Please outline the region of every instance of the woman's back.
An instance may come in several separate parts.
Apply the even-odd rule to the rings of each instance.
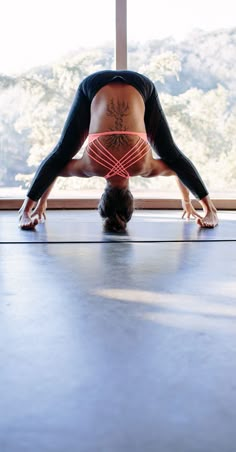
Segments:
[[[133,87],[124,83],[116,82],[112,82],[100,89],[95,96],[91,105],[91,115],[89,133],[89,145],[87,149],[87,157],[90,161],[89,167],[100,176],[107,177],[127,177],[140,174],[147,167],[147,161],[151,156],[150,148],[146,140],[142,139],[145,135],[144,113],[145,107],[143,99],[139,92]],[[95,134],[102,134],[94,140]],[[114,162],[114,164],[107,164],[109,160]],[[124,161],[124,164],[116,163]],[[104,134],[108,131],[108,135]]]
[[[95,96],[91,104],[91,115],[89,133],[94,133],[108,131],[112,130],[117,131],[130,131],[145,132],[144,116],[145,108],[143,99],[139,92],[133,87],[124,83],[113,82],[101,88]]]

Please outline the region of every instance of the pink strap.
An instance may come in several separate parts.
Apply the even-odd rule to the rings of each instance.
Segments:
[[[136,144],[119,160],[112,154],[111,154],[109,150],[103,146],[98,137],[93,139],[90,143],[88,147],[88,153],[91,158],[99,164],[106,168],[110,170],[104,177],[109,178],[115,175],[118,175],[125,178],[129,178],[130,176],[126,168],[128,168],[141,159],[149,152],[149,147],[145,141],[140,136]],[[94,140],[97,139],[97,144]]]

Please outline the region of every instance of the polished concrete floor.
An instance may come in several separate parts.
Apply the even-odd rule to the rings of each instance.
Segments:
[[[18,231],[15,212],[1,211],[0,219],[0,452],[235,452],[236,448],[236,212],[220,212],[220,226],[213,230],[199,231],[194,222],[181,221],[179,211],[137,211],[130,223],[127,234],[103,234],[100,219],[95,211],[49,211],[47,223],[39,225],[35,231]]]

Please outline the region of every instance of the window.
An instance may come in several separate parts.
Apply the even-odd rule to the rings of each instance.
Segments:
[[[36,2],[29,0],[5,0],[1,6],[0,42],[5,44],[1,52],[0,71],[0,196],[12,198],[23,196],[28,184],[41,160],[50,152],[57,142],[79,83],[85,76],[94,71],[107,68],[114,68],[115,8],[115,1],[105,0],[84,2],[79,0],[43,0]],[[70,189],[64,193],[68,196],[71,189],[76,188],[84,189],[96,187],[104,181],[93,179],[89,181],[62,179],[58,181],[57,190],[69,184]]]
[[[39,162],[55,147],[79,82],[88,74],[96,70],[115,68],[115,6],[120,10],[124,8],[125,0],[105,0],[84,2],[79,0],[42,0],[39,4],[28,0],[5,0],[1,6],[0,42],[2,46],[0,68],[0,198],[22,198]],[[195,164],[214,197],[235,198],[236,164],[235,155],[236,147],[236,90],[235,73],[236,33],[234,25],[235,9],[231,0],[212,5],[210,0],[201,0],[193,3],[185,0],[162,2],[147,0],[143,3],[135,0],[127,0],[128,68],[145,73],[155,82],[165,112],[176,143]],[[86,179],[71,178],[67,179],[60,178],[52,193],[52,197],[94,196],[103,189],[104,181],[98,178]],[[138,177],[131,180],[131,187],[135,193],[150,197],[180,197],[173,178],[161,178],[145,179]],[[124,62],[127,57],[122,56],[122,44],[119,49]],[[117,39],[122,41],[121,37],[117,34]]]
[[[128,21],[128,68],[147,74],[155,83],[165,112],[176,143],[195,164],[213,195],[219,197],[236,197],[236,171],[236,83],[235,79],[236,63],[236,53],[235,4],[229,0],[212,4],[212,0],[200,0],[196,2],[185,0],[162,2],[154,0],[145,0],[145,6],[135,0],[129,0],[127,13]],[[148,186],[150,192],[178,195],[173,178],[159,178],[148,180],[137,179],[133,184],[138,190]]]

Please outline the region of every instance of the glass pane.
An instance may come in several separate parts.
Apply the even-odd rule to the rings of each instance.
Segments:
[[[230,0],[214,3],[210,0],[199,0],[195,2],[184,0],[163,2],[155,0],[146,0],[144,4],[135,0],[128,0],[128,68],[147,74],[155,83],[175,141],[185,154],[194,162],[207,185],[212,195],[222,197],[236,197],[236,81],[235,77],[236,67],[236,33],[235,22],[236,4]],[[178,193],[173,178],[158,178],[149,180],[138,178],[132,182],[137,190],[147,187],[155,193],[166,192],[167,196]]]
[[[115,0],[86,1],[76,0],[43,0],[36,2],[29,0],[2,0],[1,8],[0,47],[1,51],[0,66],[0,191],[0,197],[22,197],[38,165],[44,157],[50,152],[57,142],[79,83],[88,74],[96,70],[114,68],[115,6]],[[73,189],[87,189],[99,187],[104,181],[93,179],[89,180],[67,180],[60,178],[56,188],[68,186]],[[58,190],[53,189],[53,197]],[[67,189],[64,195],[68,195]]]

